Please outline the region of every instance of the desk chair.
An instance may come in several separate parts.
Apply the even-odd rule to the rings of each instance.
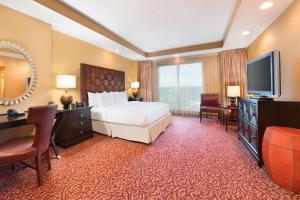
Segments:
[[[39,186],[43,184],[42,158],[42,156],[45,156],[48,166],[48,170],[52,169],[51,168],[50,157],[49,152],[49,148],[51,133],[54,120],[57,109],[57,105],[49,105],[47,106],[41,106],[33,107],[29,108],[27,122],[36,126],[36,131],[35,136],[28,136],[17,138],[12,139],[7,141],[0,145],[0,165],[10,165],[14,166],[14,164],[20,162],[25,165],[34,169],[37,171],[37,180]],[[34,157],[35,161],[35,167],[25,163],[23,161]]]

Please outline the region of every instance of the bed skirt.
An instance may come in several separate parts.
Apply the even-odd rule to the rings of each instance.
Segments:
[[[92,120],[92,124],[93,130],[94,131],[98,133],[104,134],[111,137],[115,137],[125,139],[127,140],[140,142],[148,144],[155,141],[155,140],[161,133],[165,131],[167,127],[171,124],[172,120],[172,115],[169,113],[160,119],[146,127],[141,127],[129,125],[118,124],[105,122],[94,120]]]

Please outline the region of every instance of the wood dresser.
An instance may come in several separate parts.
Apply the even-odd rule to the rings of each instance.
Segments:
[[[239,117],[238,121],[239,127],[239,138],[244,144],[254,157],[257,161],[259,167],[263,166],[262,149],[262,145],[264,133],[266,128],[270,126],[280,126],[296,128],[300,128],[300,102],[275,101],[269,100],[264,100],[244,98],[239,98],[238,105],[238,111]]]
[[[64,110],[63,111],[63,115],[60,123],[55,132],[55,143],[59,146],[66,148],[79,143],[87,139],[92,137],[93,135],[91,120],[91,116],[90,109],[89,107],[81,107],[72,109]]]

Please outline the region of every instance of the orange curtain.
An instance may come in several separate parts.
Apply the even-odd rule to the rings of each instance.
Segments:
[[[229,100],[227,96],[227,86],[232,85],[239,85],[241,90],[241,96],[245,96],[246,94],[246,76],[247,54],[247,50],[244,48],[240,49],[238,49],[226,51],[221,52],[221,57],[222,89],[222,101],[223,105],[228,105],[229,101]]]
[[[153,62],[151,61],[143,61],[139,62],[140,83],[140,98],[141,96],[144,100],[145,101],[153,101],[154,99],[154,95],[152,87],[153,85],[153,80],[155,76],[155,75],[153,72]]]

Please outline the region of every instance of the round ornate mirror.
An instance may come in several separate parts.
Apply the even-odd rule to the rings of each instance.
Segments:
[[[36,65],[32,57],[25,48],[13,42],[4,40],[0,40],[0,105],[13,105],[21,103],[25,100],[31,95],[35,88],[37,83],[37,74]]]

